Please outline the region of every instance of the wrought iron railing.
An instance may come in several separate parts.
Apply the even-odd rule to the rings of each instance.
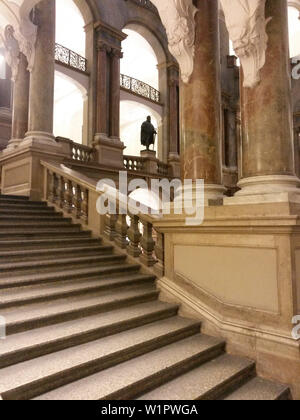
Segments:
[[[86,59],[75,52],[59,44],[56,44],[55,49],[55,60],[58,62],[73,68],[80,71],[85,72],[87,71],[87,61]]]
[[[150,100],[159,103],[160,101],[160,92],[151,86],[141,81],[126,75],[121,74],[120,77],[120,86],[125,89]]]
[[[154,12],[154,13],[158,13],[157,9],[150,0],[129,0],[131,1],[134,3],[135,3],[140,6],[144,7]],[[127,1],[129,1],[128,0],[124,0]]]

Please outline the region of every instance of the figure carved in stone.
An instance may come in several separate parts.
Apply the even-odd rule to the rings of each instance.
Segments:
[[[226,23],[234,49],[242,64],[244,75],[244,87],[253,88],[260,82],[260,71],[265,65],[268,36],[266,30],[267,25],[271,19],[265,19],[265,8],[266,0],[221,0],[222,7],[225,15]]]

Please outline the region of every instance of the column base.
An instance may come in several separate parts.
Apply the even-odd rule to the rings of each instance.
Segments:
[[[106,134],[100,133],[95,135],[93,145],[96,149],[98,153],[98,163],[102,165],[120,169],[124,169],[123,152],[125,148],[124,144],[120,140],[120,139],[115,137],[109,138]]]
[[[5,153],[13,151],[17,148],[18,148],[21,143],[24,140],[22,139],[10,139],[7,146],[3,151],[3,153]]]
[[[242,189],[236,193],[234,197],[226,198],[225,197],[224,204],[228,205],[239,204],[257,204],[264,203],[289,202],[300,203],[300,179],[295,176],[275,175],[271,175],[269,176],[261,176],[242,179],[238,184],[238,187]]]
[[[204,197],[199,201],[200,197],[202,196],[203,190],[203,186],[194,184],[190,187],[185,187],[183,192],[183,185],[177,191],[178,197],[177,195],[176,201],[180,201],[184,198],[184,194],[190,198],[184,202],[190,202],[191,206],[200,205],[204,203],[205,206],[215,205],[219,205],[223,204],[224,194],[226,190],[222,185],[212,184],[204,184]]]
[[[56,142],[54,135],[50,133],[37,131],[32,131],[26,133],[24,140],[20,143],[20,147],[32,147],[45,149],[45,147],[58,150],[62,147]]]

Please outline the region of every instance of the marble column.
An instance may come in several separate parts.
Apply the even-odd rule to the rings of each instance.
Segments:
[[[56,145],[53,133],[53,118],[54,96],[54,76],[55,62],[54,58],[55,46],[55,0],[44,0],[37,4],[36,9],[37,38],[35,50],[35,60],[33,69],[31,73],[30,84],[29,109],[29,125],[27,134],[24,142],[29,143]]]
[[[180,88],[181,96],[181,144],[182,178],[194,180],[201,179],[205,180],[206,201],[210,199],[217,199],[223,196],[221,154],[221,96],[219,30],[218,19],[218,0],[197,0],[194,5],[199,9],[195,17],[196,23],[194,69],[191,77],[188,83],[182,83]]]
[[[169,151],[168,162],[172,170],[172,176],[176,177],[180,177],[180,160],[178,147],[179,137],[179,82],[178,78],[172,78],[172,76],[169,80]]]
[[[99,42],[97,48],[98,52],[97,75],[97,110],[96,137],[107,138],[109,130],[108,123],[108,59],[108,54],[109,48],[104,42]]]
[[[111,60],[110,83],[110,137],[114,140],[120,140],[120,60],[122,57],[122,53],[120,50],[113,48],[111,52]]]
[[[13,88],[13,98],[12,121],[12,135],[11,139],[8,144],[6,150],[12,150],[19,146],[20,142],[24,139],[25,135],[28,130],[28,118],[29,96],[29,90],[30,74],[27,68],[28,67],[28,63],[27,59],[23,53],[20,53],[19,58],[18,72],[17,73]]]
[[[266,54],[266,62],[260,73],[260,82],[253,88],[243,88],[243,73],[241,79],[241,107],[242,129],[242,178],[239,185],[242,189],[237,195],[257,195],[269,193],[288,192],[297,192],[296,188],[299,184],[299,180],[295,176],[295,170],[292,117],[291,84],[291,77],[289,51],[287,4],[286,0],[266,0],[266,18],[272,17],[267,26],[268,44]]]

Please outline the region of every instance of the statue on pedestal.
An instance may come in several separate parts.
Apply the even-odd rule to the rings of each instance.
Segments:
[[[152,117],[148,116],[146,121],[142,124],[141,129],[141,144],[147,148],[147,151],[149,151],[150,145],[155,145],[155,137],[157,133],[152,123],[151,122],[151,118]]]

